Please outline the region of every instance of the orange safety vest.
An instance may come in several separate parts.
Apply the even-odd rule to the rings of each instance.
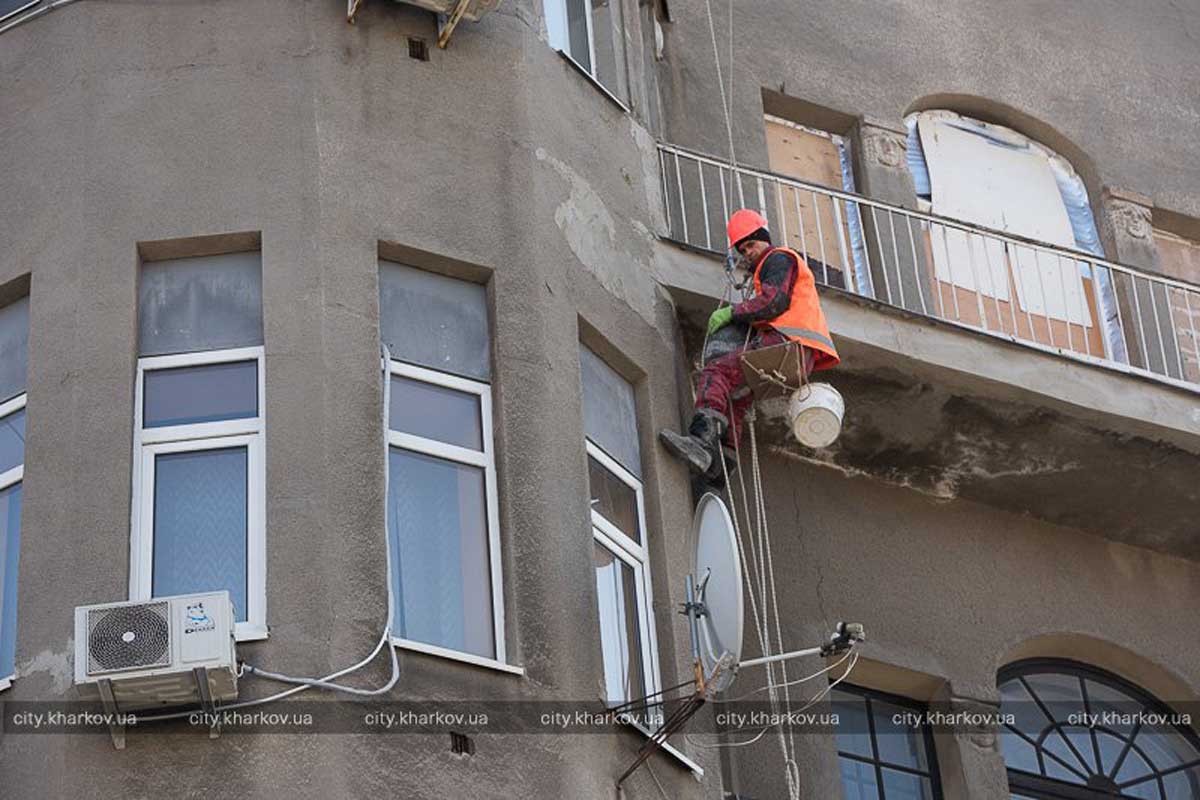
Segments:
[[[756,294],[761,294],[760,270],[771,253],[781,252],[793,257],[797,264],[797,275],[791,293],[789,305],[786,311],[771,320],[754,323],[758,327],[768,327],[814,351],[815,358],[814,371],[832,368],[841,361],[832,340],[815,287],[815,279],[805,260],[793,250],[783,247],[772,247],[756,265],[753,275],[753,283]]]

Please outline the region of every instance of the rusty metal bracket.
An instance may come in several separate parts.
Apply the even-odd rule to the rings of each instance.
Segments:
[[[449,15],[438,14],[438,33],[437,46],[441,49],[445,49],[454,30],[461,20],[469,5],[472,0],[458,0],[457,4]]]

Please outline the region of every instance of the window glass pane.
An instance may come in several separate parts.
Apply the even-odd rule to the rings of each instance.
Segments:
[[[1047,774],[1075,783],[1083,782],[1088,771],[1085,765],[1074,755],[1061,734],[1054,730],[1046,736],[1043,742],[1043,748],[1045,752],[1057,756],[1060,762],[1048,757],[1046,759]]]
[[[608,90],[622,100],[627,98],[627,77],[625,71],[625,62],[622,8],[621,0],[590,0],[592,8],[592,23],[595,59],[594,75]]]
[[[569,43],[569,52],[573,59],[589,72],[593,72],[591,62],[587,28],[587,0],[565,0]]]
[[[831,694],[831,711],[837,715],[837,744],[839,752],[856,754],[868,758],[873,758],[870,736],[870,729],[867,716],[866,704],[864,698],[858,695],[835,690]]]
[[[0,419],[0,474],[24,463],[25,420],[25,410],[21,409]]]
[[[29,298],[25,297],[0,308],[0,401],[7,400],[26,391],[28,351],[28,330]]]
[[[482,469],[392,447],[389,458],[388,526],[393,562],[396,633],[402,638],[495,659],[492,598],[484,473]]]
[[[261,253],[249,252],[143,263],[139,288],[139,354],[145,356],[191,352],[259,345],[263,344],[261,300]]]
[[[1085,682],[1088,696],[1090,713],[1098,715],[1109,714],[1105,721],[1105,727],[1124,737],[1128,737],[1133,731],[1135,712],[1142,710],[1142,704],[1130,698],[1127,694],[1107,685],[1087,678]]]
[[[1073,715],[1083,714],[1084,710],[1081,689],[1078,677],[1064,674],[1046,673],[1025,676],[1026,682],[1057,722],[1064,723]]]
[[[887,800],[932,800],[932,791],[929,779],[894,770],[882,768],[884,794]]]
[[[596,580],[600,627],[600,639],[604,669],[605,687],[605,698],[610,705],[617,705],[646,696],[641,650],[640,629],[635,576],[633,569],[598,543],[594,543],[593,558]]]
[[[843,800],[879,800],[879,794],[874,766],[844,757],[839,757],[843,791]]]
[[[1152,772],[1152,768],[1139,753],[1136,749],[1131,748],[1125,757],[1115,778],[1118,783],[1130,782],[1148,775]]]
[[[1015,721],[1014,727],[1037,741],[1043,729],[1050,724],[1046,716],[1026,690],[1020,680],[1014,679],[1007,682],[1000,687],[1002,706],[1003,712],[1013,714]]]
[[[565,7],[562,0],[544,0],[543,5],[544,16],[547,30],[548,40],[551,47],[557,50],[566,50],[569,46],[566,23]]]
[[[404,377],[393,376],[390,393],[389,425],[392,429],[478,451],[483,451],[483,439],[480,398],[476,395]]]
[[[153,370],[144,372],[143,427],[148,428],[255,417],[257,413],[257,361],[242,361],[237,362]]]
[[[636,542],[641,543],[641,535],[635,490],[619,479],[589,454],[588,459],[591,508]]]
[[[1127,797],[1140,798],[1143,800],[1164,800],[1164,796],[1159,791],[1157,780],[1151,779],[1133,786],[1122,788],[1122,795]],[[1180,800],[1187,798],[1190,800],[1196,795],[1181,795]],[[1175,796],[1167,795],[1165,800],[1175,800]]]
[[[872,705],[879,758],[884,762],[928,772],[923,738],[913,727],[893,721],[912,711],[880,700],[873,700]],[[885,785],[885,793],[890,794],[887,790]]]
[[[1153,762],[1158,770],[1164,770],[1197,759],[1196,750],[1174,729],[1161,726],[1148,726],[1142,728],[1135,740],[1135,745],[1145,752],[1147,758]]]
[[[0,491],[0,563],[0,678],[10,677],[14,674],[17,613],[17,587],[20,534],[20,525],[22,485],[18,483]]]
[[[1005,762],[1008,767],[1036,774],[1041,772],[1037,759],[1037,755],[1033,745],[1011,731],[1005,730],[1001,732],[1001,744]]]
[[[633,386],[588,348],[580,346],[582,389],[585,435],[632,474],[641,478],[641,469],[636,410]]]
[[[484,286],[381,260],[379,278],[380,304],[380,335],[394,359],[482,381],[490,381],[490,340],[487,296]]]
[[[248,449],[241,447],[163,454],[155,456],[152,595],[160,596],[228,590],[235,607],[237,621],[245,621],[247,617]]]
[[[1200,798],[1200,766],[1190,769],[1179,771],[1163,778],[1167,798]]]

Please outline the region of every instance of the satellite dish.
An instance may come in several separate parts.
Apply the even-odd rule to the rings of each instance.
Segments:
[[[736,665],[741,659],[744,621],[743,580],[737,539],[732,519],[724,502],[716,494],[708,493],[699,500],[693,523],[692,540],[694,544],[694,570],[699,602],[703,603],[708,613],[699,619],[700,639],[698,647],[707,672],[713,670],[722,656],[728,654]]]

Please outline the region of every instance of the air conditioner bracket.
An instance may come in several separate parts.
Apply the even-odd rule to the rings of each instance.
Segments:
[[[209,717],[210,724],[209,731],[209,739],[217,739],[220,734],[220,722],[216,705],[211,693],[208,679],[207,668],[203,667],[193,668],[193,673],[203,710]]]
[[[112,688],[111,679],[102,679],[97,684],[102,704],[106,717],[111,738],[115,749],[120,750],[125,749],[125,723],[120,722],[119,711]]]

